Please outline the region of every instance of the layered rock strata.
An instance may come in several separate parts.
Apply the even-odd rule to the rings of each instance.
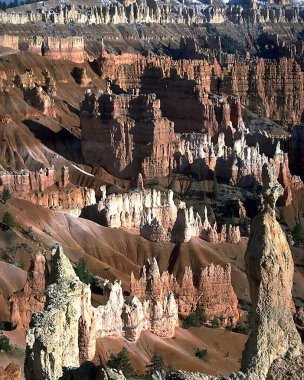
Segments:
[[[212,243],[226,242],[233,243],[238,243],[241,239],[239,226],[223,225],[220,232],[218,233],[216,223],[212,228],[209,222],[206,208],[203,222],[198,213],[194,213],[193,208],[187,208],[184,202],[179,202],[175,204],[173,198],[173,192],[170,190],[164,193],[154,190],[142,189],[123,194],[112,194],[106,197],[98,203],[98,210],[102,215],[107,226],[113,228],[125,228],[137,232],[142,236],[149,240],[157,242],[171,241],[175,243],[188,242],[192,236],[199,236]]]
[[[60,175],[56,174],[54,167],[50,167],[34,172],[26,170],[11,172],[0,170],[0,193],[4,188],[8,188],[15,196],[28,200],[33,203],[41,206],[59,211],[67,211],[74,215],[79,216],[83,207],[91,205],[96,203],[95,193],[93,189],[76,187],[70,183],[69,176],[69,171],[68,167],[62,167]]]
[[[128,179],[142,171],[145,177],[165,176],[169,174],[173,161],[175,135],[172,122],[162,116],[160,108],[160,102],[154,94],[144,95],[131,95],[127,94],[117,95],[103,94],[99,96],[88,91],[81,107],[82,152],[86,161],[91,164],[97,166],[101,165],[111,173]],[[94,140],[94,149],[91,148]]]
[[[49,59],[58,60],[69,60],[78,63],[83,63],[87,55],[84,48],[84,41],[83,37],[77,37],[77,36],[61,38],[52,37],[48,37],[44,38],[39,36],[35,36],[30,42],[28,51],[48,57]]]
[[[33,311],[34,312],[39,312],[43,311],[45,303],[45,289],[48,278],[48,269],[45,257],[41,254],[37,254],[31,264],[28,274],[26,284],[22,290],[12,295],[10,299],[11,313],[11,321],[12,327],[21,327],[25,329],[28,329]]]
[[[301,379],[304,370],[303,361],[303,347],[294,323],[290,306],[292,298],[291,293],[293,281],[294,266],[291,252],[285,235],[275,217],[275,205],[278,198],[283,192],[282,186],[278,183],[275,164],[268,165],[263,165],[263,207],[259,214],[253,219],[245,258],[247,275],[249,281],[252,306],[252,316],[251,331],[243,353],[241,371],[224,377],[210,376],[198,373],[188,373],[182,372],[174,373],[168,377],[174,379],[190,379],[194,380],[221,379],[248,380]]]
[[[114,0],[101,4],[96,1],[89,4],[77,4],[73,3],[61,4],[56,3],[49,7],[43,3],[29,9],[26,7],[20,7],[4,12],[0,12],[0,22],[6,24],[25,24],[33,22],[38,22],[53,23],[57,25],[68,24],[90,25],[101,24],[134,24],[143,23],[178,24],[203,24],[207,23],[218,24],[227,21],[242,25],[247,23],[252,24],[279,23],[299,23],[303,21],[302,6],[298,4],[290,4],[287,2],[281,2],[280,7],[272,2],[264,3],[259,3],[255,0],[239,5],[222,4],[218,5],[214,4],[192,3],[183,4],[178,2],[173,3],[167,2],[154,1],[151,3],[144,0],[136,2],[131,1],[119,2]]]
[[[204,310],[207,319],[206,322],[211,322],[216,317],[222,326],[235,325],[239,319],[238,302],[236,295],[231,284],[231,268],[229,264],[224,268],[218,265],[209,264],[206,268],[202,269],[200,278],[197,286],[194,285],[193,274],[190,267],[186,267],[181,284],[179,285],[174,277],[167,272],[160,274],[157,262],[154,257],[151,263],[149,260],[142,269],[140,278],[137,280],[132,272],[130,281],[131,294],[139,299],[149,298],[156,300],[163,299],[163,295],[170,291],[176,296],[179,313],[183,316],[187,316],[201,306]]]

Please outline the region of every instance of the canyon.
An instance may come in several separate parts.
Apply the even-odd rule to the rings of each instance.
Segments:
[[[145,377],[156,355],[164,361],[162,370],[149,373],[154,379],[236,379],[249,380],[300,379],[303,371],[303,312],[304,150],[303,3],[285,0],[267,1],[212,1],[186,2],[115,0],[86,2],[49,0],[18,5],[12,4],[0,13],[0,346],[0,379],[54,380],[61,379],[108,379],[123,380],[129,376],[113,359],[124,353],[130,361],[133,377]],[[5,352],[7,340],[11,351]]]

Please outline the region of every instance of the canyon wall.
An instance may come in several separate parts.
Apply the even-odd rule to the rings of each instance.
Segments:
[[[32,22],[44,22],[58,24],[65,24],[74,23],[82,25],[86,24],[90,25],[101,24],[123,24],[150,23],[173,24],[202,24],[207,23],[218,24],[228,21],[241,25],[249,23],[251,24],[278,23],[297,23],[303,20],[302,10],[303,6],[296,4],[290,4],[287,2],[280,2],[284,7],[268,2],[266,6],[255,1],[252,1],[242,5],[234,5],[198,4],[163,3],[154,1],[150,3],[145,0],[134,2],[120,2],[112,1],[101,5],[99,2],[93,2],[89,5],[85,4],[54,4],[48,8],[43,3],[31,8],[18,7],[12,10],[8,9],[7,12],[0,11],[0,22],[4,24],[26,24]]]
[[[187,208],[186,204],[181,201],[174,202],[173,197],[173,191],[162,192],[155,190],[144,189],[142,190],[135,190],[122,194],[112,194],[104,197],[98,204],[98,210],[105,221],[105,225],[112,228],[125,228],[137,233],[149,240],[157,242],[166,242],[170,241],[176,243],[188,242],[192,236],[199,236],[212,243],[224,242],[237,243],[241,240],[240,231],[238,226],[223,226],[219,233],[216,224],[212,227],[208,221],[207,208],[205,210],[203,222],[199,214],[194,212],[192,207]]]
[[[146,176],[152,177],[156,175],[168,176],[172,166],[175,136],[172,122],[162,116],[159,101],[154,94],[144,95],[131,95],[127,94],[117,95],[103,94],[99,97],[87,90],[85,99],[81,105],[82,152],[86,162],[96,166],[101,165],[108,171],[114,175],[126,178],[133,176],[141,172]],[[94,149],[91,148],[94,140]]]
[[[170,291],[175,295],[178,306],[178,310],[181,316],[185,317],[196,311],[198,307],[202,307],[205,315],[207,324],[217,319],[222,326],[233,326],[239,321],[238,300],[231,284],[231,268],[229,264],[224,268],[219,265],[211,264],[201,270],[201,274],[198,282],[196,286],[194,285],[193,274],[190,267],[186,267],[181,284],[178,284],[175,278],[167,272],[160,273],[155,257],[151,262],[149,261],[143,266],[139,279],[136,279],[132,272],[130,285],[131,291],[131,295],[141,299],[147,298],[156,300],[163,299],[163,295]]]
[[[31,264],[28,274],[26,284],[22,290],[12,295],[10,299],[11,313],[11,321],[12,327],[20,327],[26,329],[28,329],[33,312],[39,312],[43,311],[45,303],[45,291],[46,283],[48,280],[48,269],[45,257],[41,254],[37,254]]]
[[[96,203],[95,193],[92,189],[76,187],[69,182],[69,171],[68,167],[62,167],[60,174],[55,171],[54,167],[42,169],[39,171],[33,172],[26,170],[16,172],[0,171],[0,193],[4,188],[8,188],[14,196],[28,200],[33,203],[41,206],[59,211],[67,211],[74,215],[79,216],[83,208]]]
[[[57,60],[69,60],[78,63],[83,63],[87,56],[84,47],[84,41],[83,37],[76,37],[78,36],[61,38],[53,37],[48,37],[44,38],[40,36],[34,36],[30,42],[28,50],[33,53],[45,56],[50,59]]]
[[[6,34],[4,35],[0,35],[0,46],[8,48],[15,50],[19,50],[19,36],[10,35],[6,35]]]

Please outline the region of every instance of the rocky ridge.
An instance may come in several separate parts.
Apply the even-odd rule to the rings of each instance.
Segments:
[[[248,380],[263,379],[288,378],[300,379],[303,372],[303,363],[301,357],[303,348],[300,337],[293,321],[290,308],[293,271],[293,261],[290,249],[285,235],[275,217],[275,205],[278,198],[283,192],[282,186],[277,182],[275,165],[264,164],[263,169],[263,192],[264,202],[262,211],[253,219],[248,245],[245,257],[247,272],[250,288],[251,301],[253,306],[252,327],[243,355],[241,371],[225,377],[215,377],[197,373],[189,373],[179,372],[168,375],[170,379],[244,379]],[[297,371],[293,372],[296,364]],[[290,377],[292,372],[295,377]]]

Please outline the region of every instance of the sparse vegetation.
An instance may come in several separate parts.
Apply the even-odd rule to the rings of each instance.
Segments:
[[[147,374],[150,378],[153,374],[157,373],[161,373],[161,374],[166,372],[166,367],[164,363],[163,358],[161,354],[156,352],[153,356],[150,363],[147,366]]]
[[[11,347],[9,343],[9,339],[3,334],[4,327],[3,323],[0,323],[0,352],[2,351],[7,352],[11,350]]]
[[[198,307],[196,311],[195,312],[190,314],[188,317],[183,320],[182,327],[186,329],[187,329],[190,327],[199,327],[206,323],[207,319],[205,312],[203,308],[204,307]]]
[[[83,283],[93,285],[95,282],[94,276],[87,270],[86,264],[84,259],[80,259],[77,265],[74,269],[76,274]]]
[[[206,358],[208,353],[207,349],[201,349],[197,348],[195,352],[195,356],[199,358],[200,359],[204,359]]]
[[[3,215],[2,223],[6,229],[10,229],[15,227],[16,225],[15,219],[13,217],[9,212],[5,212],[4,217]]]
[[[11,193],[8,187],[4,187],[4,188],[1,195],[0,200],[3,204],[6,204],[7,202],[11,197]]]
[[[36,241],[37,239],[37,238],[33,232],[33,230],[31,226],[23,228],[22,229],[21,231],[23,235],[25,235],[31,239],[31,240]]]
[[[292,231],[292,235],[294,240],[295,246],[300,247],[300,245],[304,245],[304,233],[302,227],[298,222],[293,229]]]
[[[216,176],[214,173],[213,180],[213,185],[212,189],[213,193],[213,197],[214,199],[218,199],[219,194],[219,190],[218,181]]]
[[[117,370],[121,370],[125,376],[125,377],[129,377],[132,376],[133,372],[132,367],[127,350],[125,349],[127,348],[123,348],[117,355],[111,354],[109,359],[107,362],[107,366],[111,368],[113,368]]]
[[[220,326],[220,322],[218,318],[216,317],[214,317],[211,323],[211,327],[214,328],[219,328]]]

